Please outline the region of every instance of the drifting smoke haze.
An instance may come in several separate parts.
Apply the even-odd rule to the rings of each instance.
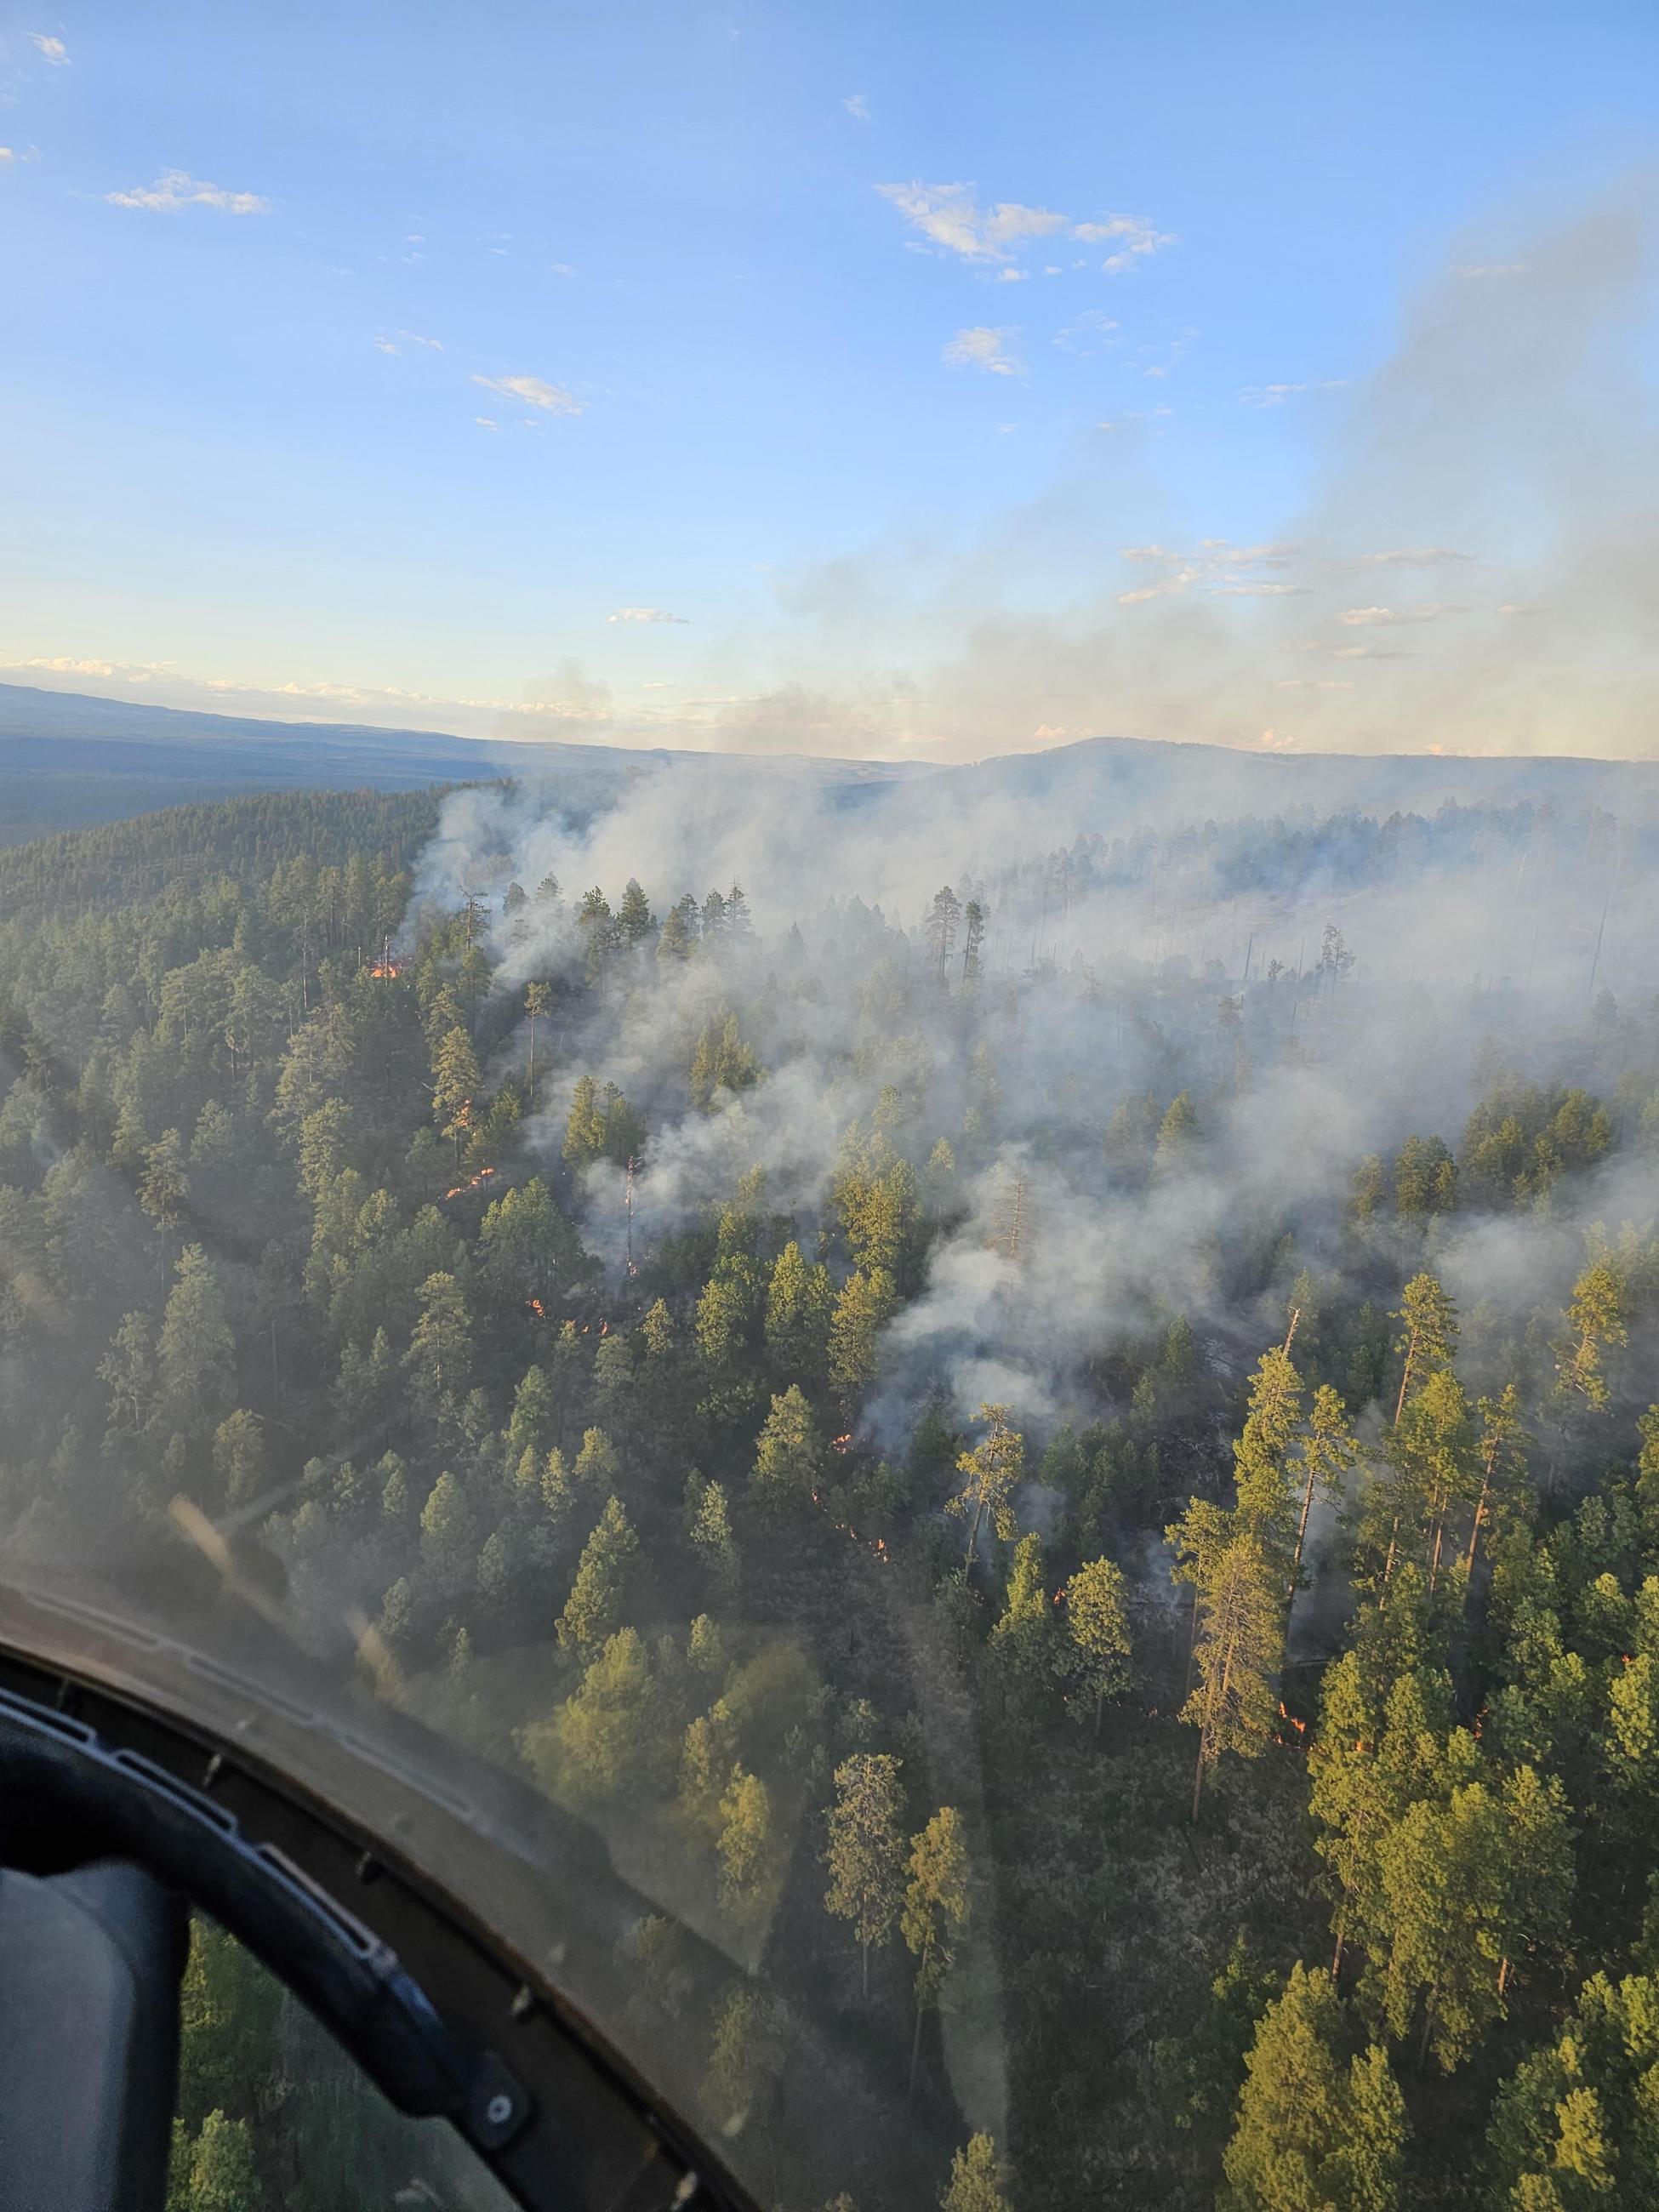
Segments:
[[[613,611],[591,641],[568,635],[521,679],[455,690],[320,676],[279,682],[196,678],[177,665],[27,653],[3,664],[32,684],[264,716],[351,715],[379,726],[446,726],[514,749],[551,742],[934,764],[1042,749],[1102,732],[1266,751],[1652,757],[1659,635],[1652,616],[1659,543],[1659,448],[1644,360],[1651,333],[1654,176],[1643,169],[1589,209],[1514,207],[1436,252],[1437,273],[1407,287],[1393,351],[1347,373],[1197,395],[1176,370],[1148,385],[1146,407],[1073,422],[1045,484],[984,523],[915,514],[775,574],[763,601],[740,622],[674,623],[673,672],[639,681],[619,656],[665,617],[655,606]],[[1274,486],[1292,469],[1304,489],[1249,494],[1246,521],[1219,519],[1189,479],[1222,411],[1256,427]]]
[[[1372,374],[1319,388],[1274,387],[1277,403],[1320,409],[1324,421],[1315,491],[1295,509],[1267,516],[1251,541],[1231,543],[1172,495],[1159,465],[1165,427],[1152,412],[1081,433],[1054,483],[963,546],[908,527],[779,581],[777,629],[758,652],[732,638],[710,652],[701,677],[714,702],[689,719],[673,708],[591,727],[592,735],[748,750],[957,760],[1107,732],[1271,750],[1651,757],[1659,640],[1652,613],[1659,536],[1659,451],[1641,356],[1651,307],[1653,177],[1644,171],[1586,213],[1508,225],[1525,242],[1499,254],[1464,240],[1405,308],[1399,349]]]
[[[420,869],[409,929],[473,891],[557,879],[562,895],[501,920],[491,945],[497,986],[513,994],[532,975],[560,980],[550,1041],[556,1065],[618,1085],[648,1129],[633,1191],[636,1251],[708,1220],[750,1169],[764,1170],[766,1206],[828,1234],[844,1139],[875,1127],[923,1174],[937,1138],[956,1149],[946,1221],[912,1299],[889,1325],[861,1434],[897,1453],[931,1393],[944,1389],[957,1419],[994,1400],[1047,1434],[1100,1411],[1102,1355],[1186,1316],[1220,1371],[1237,1378],[1283,1328],[1286,1289],[1298,1266],[1341,1273],[1343,1212],[1358,1160],[1393,1155],[1414,1130],[1455,1137],[1493,1065],[1543,1081],[1611,1085],[1620,1049],[1592,1037],[1591,988],[1645,1008],[1659,981],[1650,860],[1656,794],[1640,769],[1583,787],[1627,811],[1558,795],[1547,763],[1484,795],[1457,763],[1388,763],[1389,782],[1337,761],[1240,761],[1194,748],[1077,749],[1048,757],[1040,785],[1009,762],[852,793],[733,762],[712,782],[649,769],[609,811],[580,820],[534,785],[453,793]],[[1627,1160],[1587,1180],[1547,1218],[1447,1224],[1439,1244],[1449,1279],[1507,1317],[1554,1297],[1581,1261],[1587,1224],[1652,1218],[1653,1171]],[[755,932],[710,959],[636,958],[623,988],[584,989],[585,936],[575,909],[590,884],[617,899],[632,878],[661,915],[684,892],[740,883]],[[1124,1174],[1109,1133],[1121,1109],[1159,1117],[1178,1093],[1193,1100],[1203,1140],[1179,1175]],[[707,1111],[686,1108],[685,1073],[701,1033],[733,1010],[766,1074]],[[626,1217],[621,1168],[597,1161],[581,1176],[580,1234],[609,1272],[621,1269]],[[927,907],[943,882],[986,912],[981,977],[965,983],[960,941],[943,974],[926,936]],[[568,1083],[526,1132],[532,1156],[557,1159]],[[1322,965],[1327,927],[1341,933],[1343,968]],[[1391,802],[1342,801],[1371,776]]]

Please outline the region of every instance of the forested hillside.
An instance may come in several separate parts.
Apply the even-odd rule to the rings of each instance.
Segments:
[[[750,887],[660,873],[672,847],[647,808],[578,834],[548,803],[357,795],[246,799],[0,855],[0,1498],[8,1573],[116,1564],[185,1500],[276,1567],[266,1600],[307,1650],[356,1668],[362,1700],[412,1711],[592,1823],[652,1909],[623,1939],[617,2039],[693,2108],[766,2204],[869,2212],[932,2191],[947,2212],[1049,2212],[1093,2203],[1275,2211],[1659,2203],[1659,1002],[1609,887],[1631,843],[1605,814],[1522,805],[1143,828],[1087,823],[1059,850],[1023,850],[1017,823],[907,848],[905,880],[848,824],[789,888],[759,830]],[[258,2057],[191,2075],[175,2202],[320,2212],[346,2200],[286,2150]],[[717,2002],[687,1970],[688,1929],[734,1962]]]

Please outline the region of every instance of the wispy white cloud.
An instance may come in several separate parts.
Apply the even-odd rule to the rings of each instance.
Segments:
[[[1107,433],[1115,433],[1134,424],[1170,416],[1174,410],[1169,404],[1160,404],[1151,409],[1127,410],[1115,417],[1102,419],[1094,425],[1098,430]]]
[[[1424,547],[1382,550],[1359,556],[1357,565],[1367,568],[1431,566],[1450,562],[1466,562],[1476,556],[1447,548],[1429,546]]]
[[[1101,265],[1109,273],[1121,274],[1176,240],[1142,217],[1115,213],[1097,220],[1078,222],[1062,212],[1014,202],[997,203],[981,209],[973,183],[933,184],[914,181],[879,185],[876,188],[915,229],[934,246],[973,262],[1004,263],[1030,241],[1063,233],[1085,245],[1109,243],[1115,248]]]
[[[856,122],[866,125],[872,124],[873,117],[867,96],[862,93],[855,93],[844,98],[842,104],[847,113]]]
[[[1085,244],[1112,242],[1114,250],[1101,265],[1107,273],[1117,275],[1130,271],[1141,261],[1176,241],[1174,234],[1161,232],[1146,218],[1115,213],[1097,222],[1074,224],[1071,234]]]
[[[422,348],[441,352],[445,349],[441,341],[404,329],[398,333],[398,337],[408,343]]]
[[[1085,309],[1056,333],[1052,343],[1059,349],[1085,357],[1119,343],[1120,323],[1100,310]]]
[[[1141,604],[1180,592],[1193,580],[1192,572],[1176,571],[1155,583],[1134,587],[1117,595],[1118,604],[1125,605]]]
[[[29,33],[31,42],[45,60],[52,66],[67,66],[69,58],[63,40],[52,35],[38,33]]]
[[[104,196],[108,204],[148,212],[174,213],[192,206],[202,206],[238,216],[268,213],[269,200],[254,193],[228,191],[212,183],[195,179],[185,171],[174,170],[165,173],[153,185],[126,191],[111,191]]]
[[[1432,603],[1400,609],[1377,605],[1341,611],[1337,617],[1340,622],[1350,627],[1391,626],[1429,622],[1463,610],[1449,603]]]
[[[384,354],[391,356],[398,356],[400,349],[395,343],[383,336],[377,336],[373,341],[374,347]]]
[[[1291,398],[1308,392],[1344,388],[1346,379],[1329,379],[1310,381],[1278,383],[1243,387],[1237,396],[1241,404],[1260,409],[1269,409],[1283,404]]]
[[[9,165],[15,162],[17,157],[14,150],[10,147],[0,146],[0,166]]]
[[[1017,329],[980,325],[962,329],[944,346],[942,357],[950,365],[976,367],[996,375],[1015,376],[1025,374],[1024,365],[1011,349],[1011,343],[1018,335]]]
[[[492,432],[498,431],[500,425],[495,419],[476,415],[473,419],[477,426]]]
[[[1298,549],[1291,544],[1269,541],[1240,547],[1224,538],[1205,538],[1192,552],[1183,552],[1156,543],[1121,548],[1121,557],[1139,567],[1164,570],[1162,574],[1117,594],[1118,604],[1133,606],[1196,588],[1209,597],[1276,598],[1304,594],[1306,587],[1281,579],[1261,574],[1261,570],[1282,568]]]
[[[112,663],[102,659],[66,656],[35,657],[0,659],[0,666],[9,672],[34,672],[112,678],[118,676],[129,677],[137,673],[130,665]]]
[[[610,623],[686,624],[690,618],[679,617],[659,608],[649,606],[629,606],[616,610],[606,617]]]
[[[1016,203],[999,203],[987,210],[979,208],[971,183],[934,185],[915,183],[878,185],[877,189],[921,235],[939,247],[971,261],[1002,261],[1018,243],[1066,228],[1068,221],[1065,215]]]
[[[585,404],[567,390],[538,377],[520,374],[492,378],[475,372],[471,379],[474,383],[501,396],[515,398],[544,413],[575,416],[584,411]]]
[[[1146,362],[1141,372],[1144,376],[1154,380],[1166,379],[1188,355],[1193,341],[1200,334],[1190,327],[1177,333],[1167,343],[1161,360]],[[1139,349],[1143,358],[1152,349],[1144,347]]]

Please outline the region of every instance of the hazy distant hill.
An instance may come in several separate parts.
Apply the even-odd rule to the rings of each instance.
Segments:
[[[781,756],[725,755],[550,742],[511,743],[347,724],[292,724],[159,708],[0,684],[0,845],[193,801],[305,788],[400,790],[510,775],[553,781],[574,811],[605,805],[633,779],[657,769],[730,787],[786,781],[842,804],[872,805],[928,818],[1003,800],[1021,806],[1058,842],[1081,829],[1109,830],[1127,821],[1360,805],[1369,810],[1432,809],[1448,799],[1602,805],[1627,820],[1659,820],[1659,764],[1586,760],[1279,755],[1109,737],[948,768]]]
[[[1170,806],[1184,818],[1216,817],[1305,805],[1325,811],[1352,805],[1384,813],[1404,808],[1431,811],[1446,801],[1501,804],[1520,800],[1604,807],[1629,820],[1659,818],[1659,762],[1620,762],[1563,757],[1476,757],[1407,753],[1370,756],[1265,753],[1204,745],[1101,737],[1037,752],[1000,757],[944,773],[981,793],[999,793],[1024,804],[1056,803],[1095,815],[1128,805],[1156,812]],[[1092,817],[1085,827],[1106,826]]]
[[[105,822],[179,804],[297,788],[393,790],[512,775],[556,777],[577,806],[598,805],[653,763],[701,776],[782,775],[850,790],[905,779],[921,772],[901,765],[629,750],[599,744],[485,742],[441,732],[387,730],[351,724],[296,724],[192,712],[0,684],[0,844],[16,843],[58,830]]]

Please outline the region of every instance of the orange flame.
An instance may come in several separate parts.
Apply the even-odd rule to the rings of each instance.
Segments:
[[[850,1540],[860,1543],[884,1565],[890,1564],[892,1556],[883,1539],[860,1538],[857,1530],[848,1522],[832,1521],[831,1524],[837,1531],[847,1534]],[[810,1493],[812,1502],[828,1515],[830,1510],[815,1488]]]

